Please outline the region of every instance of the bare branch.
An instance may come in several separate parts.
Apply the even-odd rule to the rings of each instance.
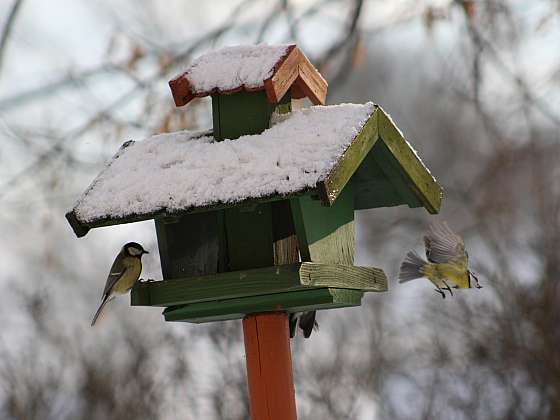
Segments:
[[[15,0],[9,13],[7,19],[0,36],[0,74],[1,74],[3,62],[3,57],[5,53],[6,46],[14,25],[19,10],[24,0]]]

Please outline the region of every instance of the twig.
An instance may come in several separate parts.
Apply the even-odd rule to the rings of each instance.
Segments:
[[[8,40],[12,31],[15,20],[23,0],[15,0],[13,4],[2,31],[0,38],[0,75],[2,70],[3,58],[4,54]]]

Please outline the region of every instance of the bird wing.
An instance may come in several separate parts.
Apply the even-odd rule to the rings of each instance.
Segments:
[[[103,293],[103,297],[109,294],[113,288],[115,284],[124,274],[128,268],[125,265],[122,258],[120,253],[115,260],[110,270]]]
[[[452,231],[449,227],[446,222],[441,223],[435,223],[431,224],[428,233],[424,236],[424,240],[426,251],[426,256],[429,262],[436,263],[436,264],[450,262],[450,260],[466,257],[465,248],[463,239]]]

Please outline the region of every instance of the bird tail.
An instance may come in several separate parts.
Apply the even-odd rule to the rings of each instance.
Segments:
[[[102,302],[99,307],[95,314],[91,323],[92,328],[95,324],[103,309],[108,302],[109,302],[110,298],[109,294],[106,294],[103,298]]]
[[[414,251],[409,251],[401,265],[399,275],[399,283],[407,282],[424,276],[424,267],[428,263],[423,259]]]
[[[316,311],[310,311],[304,313],[300,316],[299,323],[299,327],[303,330],[304,338],[309,338],[311,334],[314,329],[318,329],[318,324],[316,320]]]

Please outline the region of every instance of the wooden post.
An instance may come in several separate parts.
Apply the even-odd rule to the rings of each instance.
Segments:
[[[245,344],[251,418],[253,420],[297,420],[292,370],[288,318],[288,314],[284,312],[274,312],[246,316],[243,321],[244,340]]]

